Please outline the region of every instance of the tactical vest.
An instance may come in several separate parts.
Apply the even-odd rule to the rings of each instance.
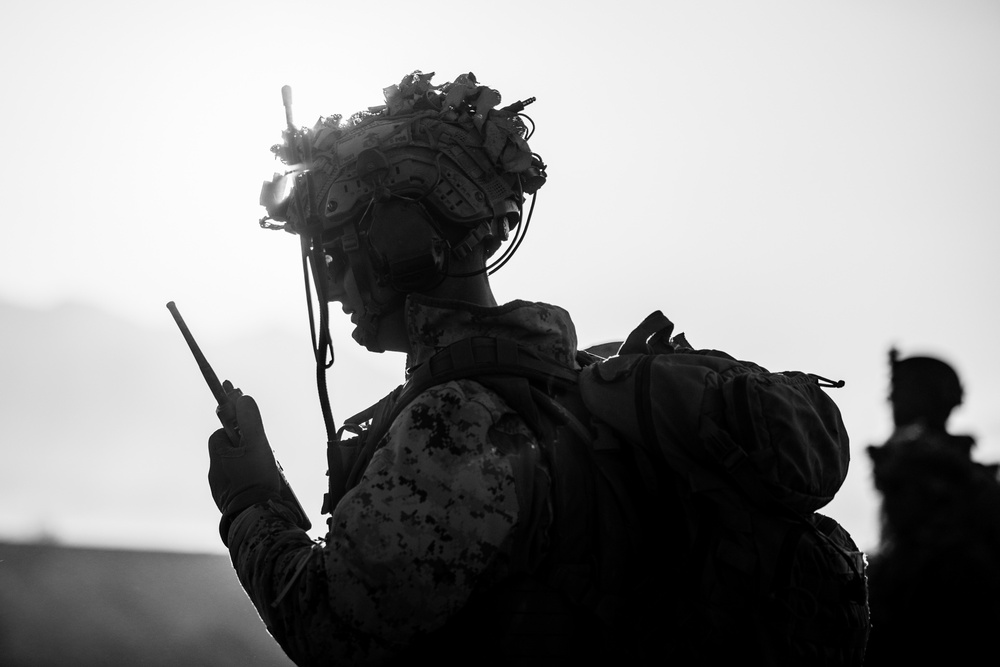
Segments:
[[[418,639],[399,659],[402,664],[422,657],[436,665],[466,665],[471,662],[488,665],[578,665],[605,659],[617,664],[661,664],[669,649],[658,645],[655,654],[643,655],[651,638],[663,634],[665,605],[635,605],[645,591],[664,589],[653,578],[675,572],[661,535],[640,534],[636,528],[653,522],[639,518],[635,492],[641,483],[623,449],[612,446],[613,438],[603,439],[605,450],[595,451],[564,423],[565,416],[548,414],[537,405],[528,406],[532,392],[525,378],[499,376],[471,379],[495,393],[517,411],[538,436],[538,444],[550,464],[515,471],[515,483],[526,491],[518,496],[529,498],[528,506],[519,508],[519,531],[512,548],[511,575],[490,590],[476,590],[466,607],[443,628]],[[403,384],[375,405],[347,420],[343,430],[355,434],[341,442],[341,464],[347,473],[343,485],[345,491],[357,485],[395,417],[416,395]],[[597,535],[616,535],[600,550]],[[599,503],[598,498],[617,498],[616,503]],[[602,458],[599,468],[592,459],[596,456]]]

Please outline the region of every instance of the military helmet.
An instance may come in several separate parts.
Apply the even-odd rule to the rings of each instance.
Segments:
[[[964,392],[957,372],[947,363],[937,358],[926,356],[912,356],[901,360],[897,349],[891,349],[889,355],[891,376],[890,385],[890,398],[897,423],[909,423],[916,418],[924,418],[942,427],[951,410],[962,403]]]
[[[268,211],[261,225],[321,239],[323,245],[342,234],[344,227],[358,222],[374,203],[398,198],[419,203],[440,226],[453,252],[461,255],[482,242],[491,255],[519,221],[525,194],[534,194],[546,179],[544,163],[527,147],[528,128],[519,112],[533,99],[500,108],[500,93],[478,83],[473,73],[463,74],[454,81],[437,86],[431,84],[432,73],[414,72],[384,91],[386,104],[356,113],[345,120],[339,115],[321,117],[312,129],[294,128],[288,111],[289,128],[284,132],[284,143],[271,148],[288,168],[263,185],[260,202]]]

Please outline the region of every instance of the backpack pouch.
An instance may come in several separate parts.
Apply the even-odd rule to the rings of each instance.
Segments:
[[[798,372],[771,373],[758,366],[715,352],[647,355],[635,354],[616,356],[582,370],[579,390],[588,409],[623,435],[653,452],[659,452],[673,469],[687,476],[693,488],[720,484],[717,474],[727,469],[744,490],[762,502],[776,500],[800,513],[809,513],[827,504],[844,482],[849,464],[849,440],[838,409],[813,376]]]

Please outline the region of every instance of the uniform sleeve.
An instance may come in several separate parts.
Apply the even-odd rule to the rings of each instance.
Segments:
[[[418,636],[442,627],[467,601],[473,590],[502,577],[509,557],[511,536],[518,517],[518,501],[511,469],[521,461],[512,459],[511,448],[492,444],[531,436],[523,422],[475,383],[460,380],[425,391],[396,418],[360,482],[337,506],[325,544],[314,544],[282,507],[274,504],[256,506],[238,516],[230,532],[231,555],[239,577],[272,635],[297,664],[377,664],[392,658]]]

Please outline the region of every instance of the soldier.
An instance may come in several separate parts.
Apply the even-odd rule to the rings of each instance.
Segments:
[[[546,550],[552,516],[548,467],[535,431],[499,391],[469,379],[456,379],[418,393],[387,420],[397,393],[382,402],[366,438],[332,450],[329,533],[317,544],[310,539],[283,494],[257,406],[251,397],[239,398],[236,408],[242,439],[237,448],[220,429],[209,440],[211,489],[223,516],[220,528],[239,578],[273,636],[297,664],[354,664],[427,659],[436,664],[576,661],[601,654],[594,619],[570,609],[550,588],[531,578]],[[275,149],[290,170],[266,187],[262,197],[273,225],[300,235],[312,265],[322,309],[327,300],[339,302],[355,327],[352,337],[371,351],[405,351],[409,373],[447,344],[479,336],[509,339],[566,368],[577,368],[576,334],[569,314],[556,306],[520,301],[498,306],[490,287],[486,265],[513,228],[524,227],[523,202],[545,182],[544,164],[526,145],[527,128],[519,113],[524,103],[500,107],[500,95],[468,74],[440,86],[430,84],[432,74],[415,73],[385,91],[386,105],[345,119],[323,117],[311,131],[288,128],[285,145]]]
[[[972,460],[973,437],[948,433],[947,422],[953,410],[961,404],[964,393],[957,374],[949,364],[932,357],[912,357],[900,360],[895,350],[890,351],[891,382],[890,399],[894,424],[893,434],[884,445],[869,447],[875,487],[882,495],[881,513],[882,527],[881,544],[869,568],[872,626],[866,664],[977,664],[991,650],[993,633],[1000,622],[1000,577],[996,565],[1000,560],[1000,486],[997,482],[997,465],[983,465]]]
[[[290,126],[276,151],[289,169],[264,187],[265,225],[298,234],[319,302],[316,375],[328,433],[330,488],[323,512],[330,514],[326,539],[314,543],[273,461],[256,404],[249,396],[236,399],[239,443],[220,430],[210,437],[210,484],[223,517],[219,528],[239,578],[271,633],[297,664],[420,662],[447,664],[729,664],[860,664],[868,629],[863,557],[836,522],[804,508],[775,516],[768,488],[752,484],[773,460],[767,451],[751,473],[732,438],[702,426],[722,413],[719,364],[770,377],[764,368],[712,351],[691,355],[676,391],[708,397],[691,408],[666,387],[655,396],[645,383],[624,407],[583,390],[600,386],[621,398],[658,353],[695,352],[658,310],[629,335],[620,348],[631,364],[605,378],[592,354],[578,350],[573,320],[559,307],[520,300],[498,306],[487,276],[515,251],[531,217],[524,204],[545,182],[545,164],[529,148],[524,101],[500,107],[500,95],[468,74],[438,87],[418,71],[385,91],[386,104],[352,116],[323,118],[309,131]],[[353,338],[369,350],[406,352],[406,383],[335,431],[323,381],[329,338],[326,303],[338,301],[354,325]],[[814,375],[798,374],[802,401],[777,398],[782,413],[821,408],[824,458],[809,448],[819,498],[840,488],[847,460],[839,413]],[[671,468],[659,436],[628,438],[653,424],[653,402],[692,426],[690,467]],[[749,402],[744,402],[729,429],[754,448]],[[742,480],[764,493],[752,509],[727,476],[735,465]],[[628,423],[614,427],[594,409],[614,405]],[[796,419],[782,419],[793,433],[766,434],[768,442],[801,437]],[[712,471],[701,446],[720,458]]]

